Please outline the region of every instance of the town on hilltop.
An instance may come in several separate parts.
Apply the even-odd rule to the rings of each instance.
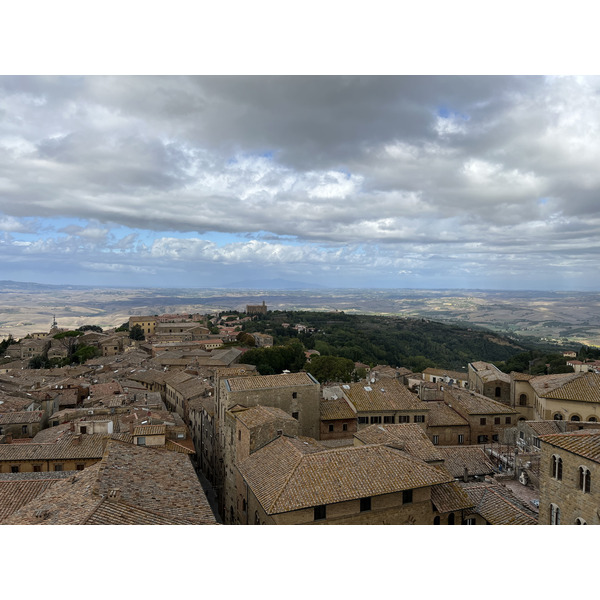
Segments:
[[[0,346],[0,524],[263,525],[319,524],[470,525],[600,524],[600,362],[575,360],[575,353],[564,353],[572,372],[541,374],[505,372],[485,360],[471,361],[461,371],[429,367],[417,372],[405,367],[354,362],[347,377],[332,356],[327,362],[316,349],[306,349],[292,334],[287,345],[275,345],[273,334],[245,330],[245,325],[268,314],[265,301],[238,313],[135,315],[120,327],[105,331],[94,325],[66,331],[53,319],[49,332],[35,332],[20,340],[6,339]],[[284,323],[286,331],[305,334],[318,329],[309,324]]]

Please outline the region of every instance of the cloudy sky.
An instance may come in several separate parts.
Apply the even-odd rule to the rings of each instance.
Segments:
[[[334,287],[375,287],[599,290],[600,212],[600,79],[576,77],[490,76],[138,76],[1,76],[0,81],[0,245],[2,260],[0,279],[52,283],[145,286],[220,287],[240,282],[282,280]]]

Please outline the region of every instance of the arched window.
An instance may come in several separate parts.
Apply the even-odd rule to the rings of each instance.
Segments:
[[[260,525],[260,518],[258,512],[259,511],[255,511],[255,525]]]
[[[563,420],[563,418],[561,414],[559,413],[555,413],[553,416],[553,420]]]
[[[525,394],[521,394],[519,398],[519,405],[522,406],[526,406],[527,404],[527,395]]]
[[[448,525],[454,525],[455,523],[455,517],[454,513],[451,513],[448,517]]]
[[[594,416],[592,416],[587,419],[590,422],[597,422],[597,418]]]
[[[573,421],[581,421],[581,418],[577,415],[573,415],[570,420]]]
[[[501,389],[498,385],[495,389],[495,397],[500,397],[501,395]]]
[[[434,519],[433,524],[436,525],[440,525],[440,516],[436,516]]]
[[[552,455],[552,477],[558,480],[562,480],[562,459],[556,455]]]
[[[553,525],[559,525],[560,523],[560,510],[558,506],[554,504],[550,504],[550,524]]]
[[[575,520],[575,524],[578,525],[587,525],[587,522],[583,519],[579,517]]]
[[[579,469],[579,488],[586,493],[590,492],[590,470],[584,467],[582,465]]]

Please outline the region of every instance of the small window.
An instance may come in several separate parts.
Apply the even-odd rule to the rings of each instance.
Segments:
[[[448,525],[454,525],[455,523],[455,517],[454,513],[450,513],[448,517]]]
[[[241,441],[241,430],[238,430],[238,441]]]
[[[27,425],[23,425],[22,428],[22,434],[26,434],[28,433],[28,429]]]
[[[414,418],[414,422],[417,423],[424,423],[425,421],[425,416],[423,415],[415,415]]]
[[[463,520],[463,525],[476,525],[476,519],[474,518],[471,518]]]
[[[54,471],[60,472],[58,471],[63,471],[63,464],[55,464],[54,467]]]
[[[435,525],[439,525],[441,524],[440,520],[440,516],[436,516],[434,519],[433,524]]]
[[[17,466],[13,465],[12,467],[11,465],[11,473],[19,473],[20,468]]]
[[[495,397],[500,397],[501,395],[501,388],[497,386],[495,389]]]
[[[482,426],[486,425],[486,418],[480,418],[480,425],[482,425]]]
[[[464,444],[464,434],[458,434],[458,444]]]
[[[394,424],[394,416],[384,416],[383,419],[384,424]]]
[[[344,423],[342,426],[342,430],[345,431],[349,430],[348,429],[348,424]]]
[[[0,435],[3,435],[3,428],[4,427],[0,426]]]
[[[87,427],[85,426],[80,426],[80,433],[82,434],[86,434],[87,432]]]
[[[319,506],[315,506],[314,509],[314,519],[315,521],[319,520],[323,520],[326,519],[326,505],[321,505]]]
[[[76,469],[77,471],[81,471],[84,470],[85,466],[84,464],[76,464]]]
[[[381,416],[371,416],[370,420],[371,424],[380,424],[381,422]]]
[[[372,510],[371,509],[371,497],[367,497],[365,498],[361,498],[360,501],[360,512],[364,512]]]
[[[298,420],[299,416],[299,412],[292,412],[292,417],[297,420]]]
[[[550,524],[553,525],[559,525],[560,523],[560,509],[557,505],[553,504],[550,504]]]
[[[477,439],[477,443],[479,444],[483,444],[488,442],[488,436],[486,435],[479,435]]]
[[[498,434],[493,434],[492,436],[492,440],[493,442],[497,442],[499,441],[499,437]]]
[[[400,417],[399,415],[399,423],[409,423],[410,421],[410,417],[405,415],[401,415]]]
[[[296,399],[298,394],[296,393],[298,392],[292,392],[292,398],[295,399]]]
[[[368,417],[358,417],[358,423],[361,424],[368,424]]]
[[[556,455],[552,455],[552,477],[558,480],[562,480],[562,459]]]
[[[581,421],[581,418],[579,416],[575,415],[574,414],[571,418],[572,423],[573,422],[577,422]]]
[[[33,467],[33,471],[36,472],[41,472],[41,465],[34,465]]]
[[[413,502],[413,491],[412,489],[410,490],[404,490],[403,493],[403,504],[409,504]]]
[[[511,424],[512,420],[511,421],[511,417],[506,417],[505,420],[505,424]]]
[[[434,445],[438,445],[439,443],[439,437],[438,435],[434,435],[433,438],[433,443]]]
[[[137,439],[137,445],[145,446],[146,445],[146,441],[145,436],[138,436]]]
[[[579,467],[579,488],[586,493],[590,492],[590,470],[584,467]]]
[[[334,430],[334,426],[333,424],[329,424],[328,426],[328,430],[329,432],[333,432]]]
[[[495,417],[494,420],[494,424],[500,424],[501,419],[499,418],[501,417]]]
[[[586,521],[583,519],[579,517],[578,517],[575,522],[576,525],[587,525]]]
[[[563,420],[563,418],[561,414],[559,413],[555,413],[553,416],[553,420]]]

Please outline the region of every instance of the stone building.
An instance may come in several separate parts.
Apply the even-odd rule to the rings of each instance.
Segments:
[[[358,430],[373,424],[418,423],[425,429],[429,409],[426,403],[420,401],[418,397],[410,392],[398,379],[388,378],[372,383],[360,382],[342,385],[341,390],[347,400],[356,413]]]
[[[452,478],[441,470],[392,447],[384,445],[368,445],[327,450],[314,439],[289,437],[282,435],[251,454],[236,466],[244,484],[240,491],[244,494],[247,524],[432,524],[437,513],[432,502],[433,489],[444,484],[452,484]]]
[[[320,440],[326,440],[352,439],[357,430],[357,416],[355,411],[342,394],[334,395],[326,399],[322,398],[320,406]]]
[[[129,331],[136,325],[140,326],[146,338],[154,336],[157,323],[157,316],[129,316]]]
[[[444,390],[444,402],[466,420],[469,424],[471,443],[483,444],[501,441],[504,430],[513,426],[518,413],[509,406],[472,391],[453,387]]]
[[[469,384],[469,379],[467,373],[464,372],[447,370],[428,367],[424,370],[422,374],[424,381],[428,381],[433,383],[437,383],[453,385],[464,388],[467,388]]]
[[[499,370],[495,365],[481,361],[468,364],[468,386],[470,390],[507,405],[511,404],[511,380],[509,375]]]
[[[261,305],[247,305],[246,308],[246,313],[250,315],[251,314],[266,314],[267,312],[267,307],[264,300]]]
[[[594,430],[581,430],[570,433],[559,433],[540,436],[541,443],[539,524],[564,525],[600,524],[600,429]]]
[[[44,426],[45,415],[44,411],[39,411],[26,411],[4,412],[0,413],[0,436],[4,435],[9,436],[13,439],[28,438],[33,438]]]
[[[442,401],[431,401],[426,403],[429,410],[426,430],[427,434],[434,445],[457,445],[470,444],[471,440],[470,425],[468,420],[462,416],[448,404]]]

